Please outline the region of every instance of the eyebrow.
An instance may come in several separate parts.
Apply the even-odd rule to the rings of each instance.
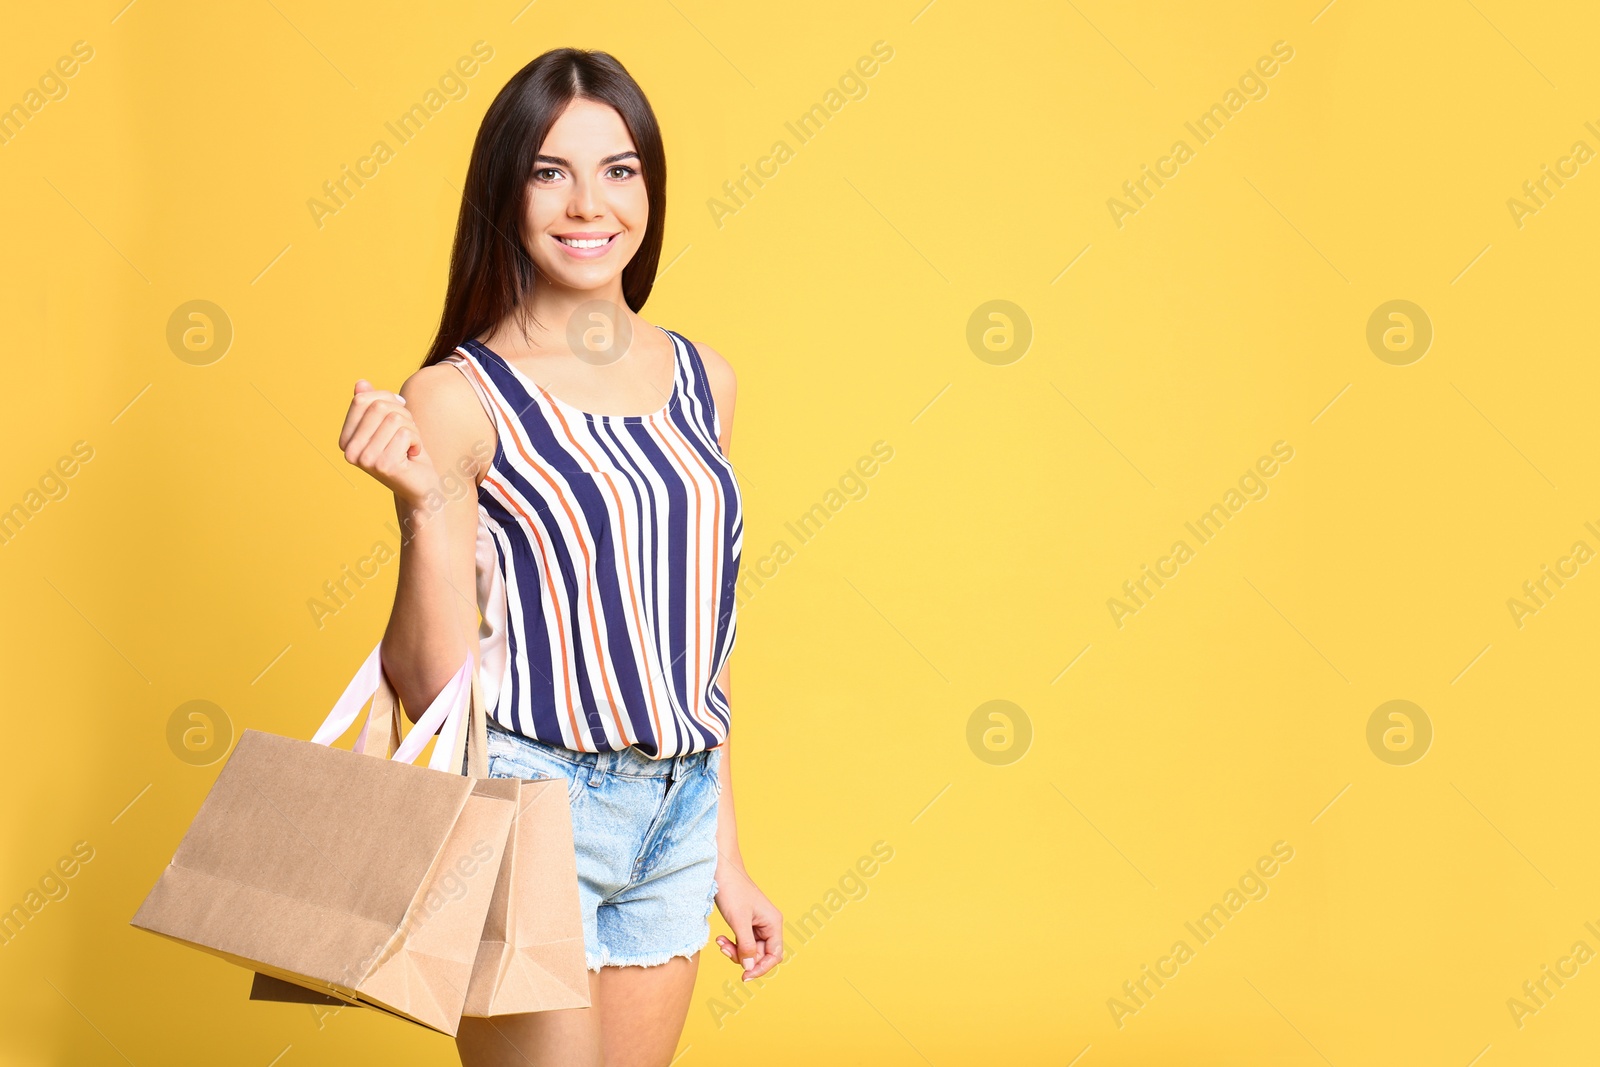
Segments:
[[[639,154],[635,151],[629,150],[606,157],[598,161],[604,166],[630,158],[640,160]],[[535,163],[549,163],[569,167],[573,165],[564,158],[540,154],[536,158]]]

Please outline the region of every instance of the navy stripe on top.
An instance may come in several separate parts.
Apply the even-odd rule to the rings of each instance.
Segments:
[[[478,600],[483,615],[482,680],[489,713],[501,726],[550,744],[581,751],[613,751],[632,745],[656,759],[717,747],[728,737],[730,708],[717,680],[736,637],[735,589],[742,547],[742,505],[733,470],[718,442],[720,425],[702,360],[688,339],[662,327],[674,346],[674,383],[667,404],[651,414],[618,416],[586,413],[554,397],[482,343],[470,339],[444,360],[465,374],[493,420],[499,438],[491,466],[479,487]]]

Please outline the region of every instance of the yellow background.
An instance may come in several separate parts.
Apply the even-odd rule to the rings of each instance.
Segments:
[[[1600,524],[1590,309],[1600,180],[1593,161],[1519,228],[1506,202],[1600,123],[1593,11],[1573,3],[968,4],[482,3],[439,9],[276,0],[225,5],[109,2],[14,8],[0,37],[0,104],[18,100],[79,39],[95,54],[0,153],[5,220],[2,508],[19,502],[79,439],[95,454],[0,552],[8,715],[0,905],[9,909],[79,840],[95,855],[0,953],[0,1032],[6,1064],[454,1063],[450,1040],[372,1013],[247,1003],[248,973],[128,926],[221,765],[190,766],[168,746],[167,721],[188,700],[214,701],[233,726],[307,736],[381,632],[393,594],[393,563],[319,629],[306,602],[389,535],[388,495],[341,460],[335,437],[356,377],[395,388],[419,362],[438,317],[461,180],[481,112],[523,62],[560,44],[609,49],[645,87],[664,128],[670,164],[664,274],[644,315],[724,352],[740,375],[733,450],[747,500],[746,561],[787,539],[796,552],[742,608],[734,674],[738,814],[750,870],[787,916],[839,904],[821,929],[719,1025],[715,1002],[738,970],[707,951],[678,1063],[1483,1064],[1576,1063],[1600,1038],[1600,963],[1591,962],[1519,1028],[1506,1003],[1600,926],[1593,653],[1600,575],[1592,561],[1519,629],[1506,602]],[[479,39],[495,57],[320,230],[305,205]],[[1280,439],[1295,458],[1120,629],[1106,605]],[[1107,1005],[1280,840],[1295,856],[1120,1028]],[[1424,308],[1436,336],[1419,362],[1390,366],[1366,345],[1368,316],[1395,298]],[[169,315],[195,298],[223,307],[236,336],[209,366],[180,362],[165,340]],[[1367,746],[1368,717],[1393,698],[1421,707],[1435,734],[1422,760],[1392,766]],[[1034,338],[1023,358],[994,366],[967,346],[968,317],[996,298],[1023,308]],[[996,766],[968,746],[968,719],[988,700],[1013,701],[1032,731],[1025,756]],[[1208,145],[1184,130],[1281,39],[1295,54]],[[880,39],[895,53],[810,144],[784,131]],[[895,454],[803,547],[785,530],[881,439]],[[1120,229],[1106,203],[1181,137],[1196,155]],[[720,228],[707,202],[782,137],[795,156]],[[827,895],[878,840],[894,852],[852,899]]]

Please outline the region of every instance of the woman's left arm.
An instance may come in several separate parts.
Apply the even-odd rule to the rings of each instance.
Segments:
[[[782,915],[753,881],[746,870],[739,846],[734,810],[731,768],[731,736],[721,747],[722,755],[718,771],[721,793],[718,804],[717,844],[718,856],[716,875],[718,886],[716,904],[735,936],[736,941],[719,934],[716,939],[723,954],[743,967],[742,979],[747,981],[765,974],[782,960]],[[729,688],[729,671],[725,667],[719,682],[726,696]]]
[[[716,835],[718,854],[716,877],[718,885],[716,905],[736,937],[733,942],[719,933],[717,944],[727,958],[743,966],[742,979],[747,981],[767,973],[782,960],[782,915],[751,879],[745,867],[737,833],[731,763],[731,733],[722,744],[718,774],[720,789]],[[736,386],[734,371],[724,358],[705,345],[698,345],[710,384],[719,425],[719,443],[725,457],[729,455]],[[717,683],[731,707],[731,663],[724,666]]]

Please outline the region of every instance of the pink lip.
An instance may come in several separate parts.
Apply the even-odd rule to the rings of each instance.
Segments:
[[[559,235],[552,235],[558,246],[571,257],[579,259],[594,259],[602,257],[610,251],[617,233],[593,232],[575,232]],[[560,237],[583,240],[610,238],[607,243],[596,248],[582,249],[575,248],[564,243]]]

